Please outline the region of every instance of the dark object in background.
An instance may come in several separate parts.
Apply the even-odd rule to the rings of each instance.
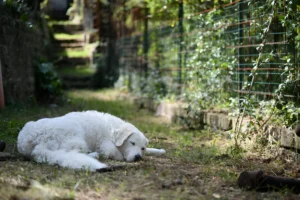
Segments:
[[[4,151],[6,147],[6,143],[2,140],[0,140],[0,152],[3,152]]]
[[[238,186],[241,188],[247,189],[249,190],[254,189],[257,191],[275,191],[285,189],[289,189],[293,192],[295,193],[299,193],[300,191],[300,180],[291,178],[280,177],[264,175],[262,170],[258,170],[254,171],[245,171],[241,173],[238,179]]]
[[[300,137],[300,125],[299,123],[296,127],[295,132],[298,137]]]

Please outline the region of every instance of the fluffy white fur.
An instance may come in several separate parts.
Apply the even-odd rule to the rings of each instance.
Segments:
[[[63,116],[54,118],[47,118],[41,119],[35,122],[27,122],[18,135],[18,148],[19,152],[27,156],[33,157],[36,162],[46,162],[51,165],[56,164],[65,167],[76,169],[88,169],[92,171],[107,167],[107,165],[98,161],[99,155],[116,160],[136,161],[141,159],[144,154],[149,154],[160,155],[165,153],[165,150],[161,149],[146,148],[149,140],[135,126],[119,118],[106,113],[94,111],[88,111],[84,112],[72,112]]]

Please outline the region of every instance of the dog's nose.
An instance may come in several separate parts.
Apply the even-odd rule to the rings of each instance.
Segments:
[[[136,155],[135,156],[134,160],[135,162],[141,160],[142,158],[142,156],[138,154]]]

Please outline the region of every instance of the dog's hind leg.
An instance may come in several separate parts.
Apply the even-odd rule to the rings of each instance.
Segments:
[[[37,145],[34,149],[32,153],[34,160],[40,163],[44,162],[49,164],[52,165],[57,164],[60,166],[75,169],[84,169],[92,171],[96,171],[98,169],[105,168],[109,167],[106,164],[102,163],[95,159],[90,157],[87,155],[76,151],[56,150],[53,151],[46,148],[42,145]]]
[[[33,149],[31,153],[31,156],[36,162],[41,163],[48,162],[48,161],[50,158],[50,156],[49,156],[51,152],[45,145],[39,144],[40,145],[36,145]]]
[[[163,149],[150,148],[146,148],[145,154],[148,155],[152,155],[159,156],[166,153],[167,152]]]
[[[65,149],[67,151],[71,151],[73,150],[78,151],[82,153],[86,153],[90,151],[87,144],[83,139],[75,137],[75,138],[70,139],[61,144],[62,145],[58,148],[61,149]]]

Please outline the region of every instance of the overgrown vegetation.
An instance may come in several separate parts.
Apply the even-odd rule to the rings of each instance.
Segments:
[[[295,46],[292,48],[298,48],[297,39],[300,26],[299,20],[297,20],[300,16],[298,11],[299,7],[295,2],[289,1],[286,5],[286,1],[280,0],[279,1],[269,0],[267,6],[259,6],[259,3],[252,1],[249,2],[249,7],[259,7],[253,14],[268,19],[266,20],[257,22],[255,29],[260,30],[260,44],[257,48],[258,54],[256,60],[253,60],[253,67],[249,76],[244,84],[243,90],[247,92],[240,100],[240,104],[239,108],[237,124],[235,132],[235,140],[237,145],[241,135],[246,135],[255,132],[262,134],[264,126],[266,125],[268,121],[272,121],[289,128],[294,128],[299,122],[300,113],[299,104],[299,74],[297,74],[296,69],[299,68],[299,55],[291,53],[280,57],[282,64],[283,65],[279,67],[285,70],[280,74],[281,84],[279,84],[274,97],[270,102],[258,102],[251,93],[253,90],[258,70],[262,67],[264,63],[268,63],[279,58],[277,53],[282,51],[275,46],[271,49],[266,46],[267,38],[270,34],[272,23],[277,20],[285,30],[287,34],[286,42]],[[241,134],[241,127],[245,116],[249,116],[251,117],[248,125],[249,129],[246,133]],[[258,14],[264,12],[264,15]],[[285,9],[285,13],[281,12]],[[291,96],[293,101],[290,100]]]
[[[196,19],[198,26],[202,28],[195,33],[195,40],[191,41],[187,44],[187,48],[191,51],[185,67],[187,71],[186,74],[186,86],[183,87],[184,92],[183,93],[184,101],[188,103],[188,105],[186,109],[188,118],[182,122],[189,123],[190,128],[201,128],[201,123],[198,121],[202,119],[203,110],[212,109],[216,107],[221,107],[226,108],[230,95],[232,95],[232,88],[233,84],[232,79],[235,64],[238,63],[234,53],[235,49],[226,49],[226,46],[233,45],[232,36],[228,35],[228,25],[233,19],[226,17],[227,13],[221,10],[214,10],[206,14],[200,15]],[[214,19],[219,19],[217,24]],[[195,32],[197,29],[192,28]]]
[[[183,101],[187,104],[185,117],[182,122],[188,127],[197,129],[202,128],[203,111],[213,109],[224,110],[232,115],[238,116],[236,129],[234,135],[237,144],[247,138],[251,138],[253,133],[262,133],[266,125],[271,122],[293,129],[299,121],[299,22],[299,2],[287,0],[270,0],[266,2],[249,0],[232,2],[226,1],[221,2],[211,1],[196,5],[194,1],[183,2],[184,8],[184,15],[182,19],[179,17],[180,1],[129,1],[126,5],[136,11],[139,9],[140,13],[136,28],[131,37],[126,36],[119,41],[120,45],[126,44],[132,48],[121,51],[126,61],[121,66],[124,71],[130,72],[121,79],[136,95],[156,101],[168,99]],[[244,118],[249,118],[248,131],[241,133],[241,126],[244,122]],[[131,15],[126,19],[134,25],[136,15]],[[162,80],[161,88],[157,88],[158,84],[150,84],[158,82]],[[139,75],[133,77],[132,71]],[[158,76],[151,76],[152,72]],[[142,57],[142,63],[138,62]],[[147,17],[142,14],[148,13]],[[179,26],[183,25],[182,31]],[[148,30],[145,24],[148,23]]]
[[[61,98],[63,94],[62,85],[62,84],[58,76],[54,70],[52,63],[38,62],[37,61],[35,68],[35,85],[36,93],[35,95],[38,101],[39,102],[48,103],[52,103],[59,98]]]

